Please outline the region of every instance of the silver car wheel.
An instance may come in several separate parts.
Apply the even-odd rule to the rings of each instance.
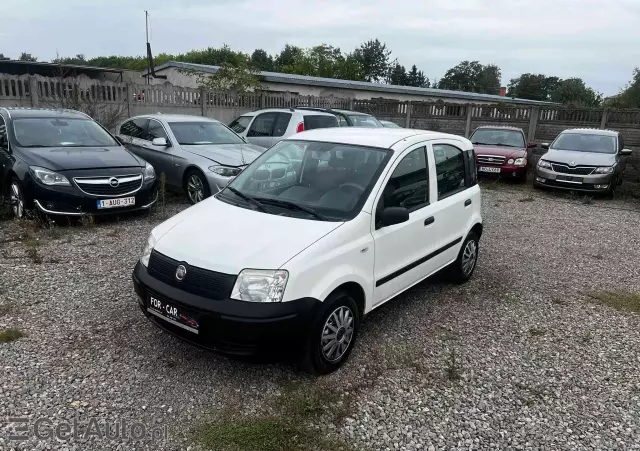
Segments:
[[[24,200],[21,189],[18,182],[12,182],[10,189],[11,189],[10,196],[10,202],[12,210],[14,217],[18,218],[22,218],[24,215]]]
[[[476,263],[477,257],[477,243],[473,240],[469,240],[463,252],[461,263],[462,263],[462,270],[465,276],[470,275],[474,268]]]
[[[354,314],[347,306],[341,306],[332,312],[326,321],[322,332],[321,343],[322,353],[325,359],[331,362],[337,361],[341,359],[349,348],[354,334]]]
[[[192,174],[189,178],[187,186],[187,190],[189,198],[193,203],[198,203],[204,199],[204,188],[203,183],[201,179],[197,174]]]

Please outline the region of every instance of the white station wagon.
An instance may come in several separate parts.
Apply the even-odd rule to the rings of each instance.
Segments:
[[[132,276],[142,312],[157,325],[197,345],[227,353],[243,355],[268,352],[287,353],[302,351],[304,366],[315,373],[330,373],[344,362],[353,347],[363,316],[444,267],[457,281],[467,281],[472,275],[477,262],[479,241],[482,234],[481,195],[477,182],[472,143],[465,138],[441,133],[407,129],[334,128],[299,133],[265,151],[219,193],[173,217],[154,228]]]

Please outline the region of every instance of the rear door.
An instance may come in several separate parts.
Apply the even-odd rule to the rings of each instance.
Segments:
[[[118,136],[121,138],[124,143],[126,148],[155,166],[154,162],[146,156],[147,152],[144,148],[144,140],[148,131],[148,124],[149,120],[145,118],[138,118],[136,119],[132,119],[121,125]]]
[[[304,114],[304,130],[309,130],[321,128],[325,128],[338,127],[339,125],[336,116],[332,115]]]
[[[274,145],[278,142],[287,137],[287,131],[289,127],[292,116],[292,113],[278,112],[274,125],[273,132],[273,139],[271,145]]]
[[[271,147],[273,140],[273,131],[278,113],[276,112],[268,112],[266,113],[262,113],[257,115],[248,128],[246,136],[248,141],[251,143],[267,148]]]

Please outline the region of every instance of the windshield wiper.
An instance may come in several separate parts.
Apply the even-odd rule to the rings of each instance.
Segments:
[[[226,188],[236,195],[249,203],[253,204],[255,206],[261,211],[267,213],[271,213],[262,203],[252,197],[246,195],[234,188],[227,185]]]
[[[292,209],[300,211],[305,212],[317,219],[324,221],[330,220],[325,216],[321,214],[310,208],[296,204],[296,203],[284,200],[278,199],[263,198],[259,198],[259,201],[263,203],[269,203],[286,208]]]

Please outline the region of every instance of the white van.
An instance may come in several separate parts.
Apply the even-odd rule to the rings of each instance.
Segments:
[[[269,148],[219,193],[160,224],[152,232],[132,276],[142,312],[157,325],[200,346],[233,354],[303,351],[305,367],[317,373],[328,373],[339,367],[349,355],[356,338],[360,322],[366,314],[437,271],[446,267],[457,281],[467,281],[474,272],[482,230],[481,195],[477,180],[472,144],[466,138],[440,133],[406,129],[334,128],[299,133]]]

